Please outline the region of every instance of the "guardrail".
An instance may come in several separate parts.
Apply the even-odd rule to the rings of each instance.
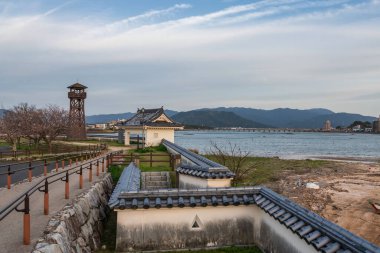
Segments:
[[[31,160],[26,162],[14,163],[10,164],[0,165],[0,171],[7,170],[3,172],[0,172],[0,176],[7,176],[7,183],[6,185],[8,189],[11,189],[12,181],[12,175],[25,171],[29,171],[28,172],[27,178],[30,183],[32,180],[33,174],[33,170],[43,167],[43,175],[46,176],[48,172],[48,168],[53,164],[57,173],[61,163],[61,167],[64,168],[67,161],[71,168],[73,160],[77,166],[79,160],[82,162],[90,157],[94,157],[102,151],[94,151],[90,152],[86,152],[77,154],[78,153],[70,154],[65,154],[53,157],[49,159],[54,161],[48,163],[48,159],[38,160]],[[25,166],[20,168],[18,167],[25,165]]]
[[[92,183],[92,174],[93,166],[96,166],[96,175],[99,176],[100,172],[100,163],[102,163],[102,172],[105,172],[108,168],[113,155],[120,153],[122,151],[115,151],[99,157],[94,157],[93,160],[81,162],[82,164],[72,167],[40,179],[32,186],[22,193],[8,204],[0,210],[0,221],[7,217],[13,211],[24,213],[23,218],[23,242],[26,246],[30,244],[30,209],[31,209],[29,201],[31,195],[38,191],[44,193],[44,215],[49,215],[49,185],[56,182],[61,181],[65,181],[65,198],[69,199],[69,182],[70,176],[75,174],[79,175],[79,189],[83,189],[83,170],[88,170],[88,181]],[[23,203],[25,204],[23,208],[18,207]]]
[[[0,151],[0,159],[12,157],[10,158],[17,158],[22,156],[29,157],[34,155],[45,156],[51,154],[55,154],[69,152],[83,152],[88,150],[92,150],[103,149],[101,148],[105,146],[103,144],[99,145],[91,145],[91,144],[87,146],[82,146],[66,145],[62,147],[56,146],[52,148],[51,152],[48,151],[50,150],[46,147],[35,150],[29,150],[31,149],[12,151]]]
[[[56,160],[48,163],[48,159],[40,159],[23,162],[0,165],[0,176],[7,176],[7,188],[11,190],[12,179],[12,175],[19,173],[23,171],[28,171],[27,179],[31,182],[33,174],[33,170],[43,167],[43,173],[46,177],[48,170],[48,166],[55,164],[55,170],[58,171],[60,163],[63,169],[65,166],[66,159],[71,167],[73,161],[74,159],[77,166],[79,158],[83,162],[84,158],[86,161],[89,157],[93,157],[101,153],[100,149],[97,150],[89,151],[78,153],[74,153],[62,154],[58,156],[50,157],[49,160]],[[25,167],[18,168],[23,165],[24,165],[25,163]],[[1,172],[4,168],[7,171]]]

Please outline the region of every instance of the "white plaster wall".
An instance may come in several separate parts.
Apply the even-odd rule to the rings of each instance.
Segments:
[[[124,131],[124,144],[125,146],[129,146],[130,144],[130,132],[126,131]]]
[[[162,139],[165,139],[171,142],[174,142],[174,129],[148,129],[147,128],[145,138],[146,136],[146,145],[144,145],[148,147],[151,146],[157,146],[161,144]],[[155,133],[157,133],[157,136],[155,136]]]
[[[251,205],[249,206],[216,206],[198,207],[174,208],[170,209],[166,208],[158,209],[153,208],[132,210],[131,209],[121,210],[117,210],[117,250],[122,251],[145,250],[152,250],[149,246],[157,250],[189,248],[189,238],[191,245],[191,240],[197,237],[204,238],[199,240],[204,245],[196,245],[198,248],[212,246],[212,247],[225,246],[217,243],[224,242],[230,242],[226,245],[233,245],[244,240],[261,248],[266,252],[277,253],[314,253],[318,252],[314,248],[284,226],[256,206]],[[200,221],[200,229],[195,229],[191,227],[197,216]],[[164,239],[164,233],[170,234],[170,238]],[[205,241],[204,235],[208,236]],[[232,232],[231,228],[237,230]],[[222,238],[228,236],[230,238]]]
[[[231,187],[231,179],[207,179],[191,176],[189,175],[179,174],[179,188],[182,189],[186,189],[207,188],[212,188],[227,187]]]
[[[208,186],[208,184],[207,179],[204,179],[187,175],[181,174],[179,174],[179,188],[182,189],[190,189],[203,188],[207,188]]]
[[[207,181],[209,189],[210,188],[228,187],[231,187],[231,179],[226,178],[224,179],[208,179]]]

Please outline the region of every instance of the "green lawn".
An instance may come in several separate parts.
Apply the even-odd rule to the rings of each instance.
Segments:
[[[166,165],[155,165],[158,163],[154,163],[156,164],[152,167],[149,166],[149,164],[140,164],[140,168],[142,172],[154,172],[169,171],[173,171],[173,169],[169,166],[165,164]]]
[[[336,163],[333,161],[311,160],[286,160],[277,158],[255,157],[248,157],[246,162],[243,168],[250,168],[247,174],[242,181],[243,182],[238,182],[238,185],[257,185],[264,184],[270,182],[274,182],[279,180],[281,176],[281,172],[289,171],[290,172],[294,172],[298,174],[303,174],[315,169],[329,168],[332,169],[334,168]],[[218,162],[217,158],[210,156],[206,156],[210,159]]]
[[[122,143],[117,142],[119,141],[113,140],[104,140],[98,141],[100,140],[91,139],[93,140],[89,140],[73,141],[66,140],[63,142],[68,142],[68,143],[72,142],[88,144],[107,144],[109,146],[120,147],[124,147],[126,146]]]

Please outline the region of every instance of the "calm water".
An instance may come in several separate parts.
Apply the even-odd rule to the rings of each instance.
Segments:
[[[209,131],[177,131],[175,135],[175,143],[188,148],[194,148],[203,153],[209,151],[212,142],[216,143],[221,146],[225,146],[229,143],[236,144],[243,150],[248,151],[255,156],[271,157],[276,156],[283,158],[292,158],[296,159],[326,157],[353,158],[358,158],[366,160],[380,159],[380,135],[366,134],[325,133],[293,133],[289,134],[283,133],[234,132]]]

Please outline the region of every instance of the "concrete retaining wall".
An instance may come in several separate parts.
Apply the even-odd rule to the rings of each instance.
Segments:
[[[106,217],[109,210],[107,203],[112,190],[112,179],[110,174],[105,174],[86,192],[78,196],[72,203],[66,206],[54,216],[50,220],[44,232],[44,236],[40,238],[34,248],[33,253],[61,253],[84,252],[89,253],[100,247],[100,238],[103,228],[103,221]]]

